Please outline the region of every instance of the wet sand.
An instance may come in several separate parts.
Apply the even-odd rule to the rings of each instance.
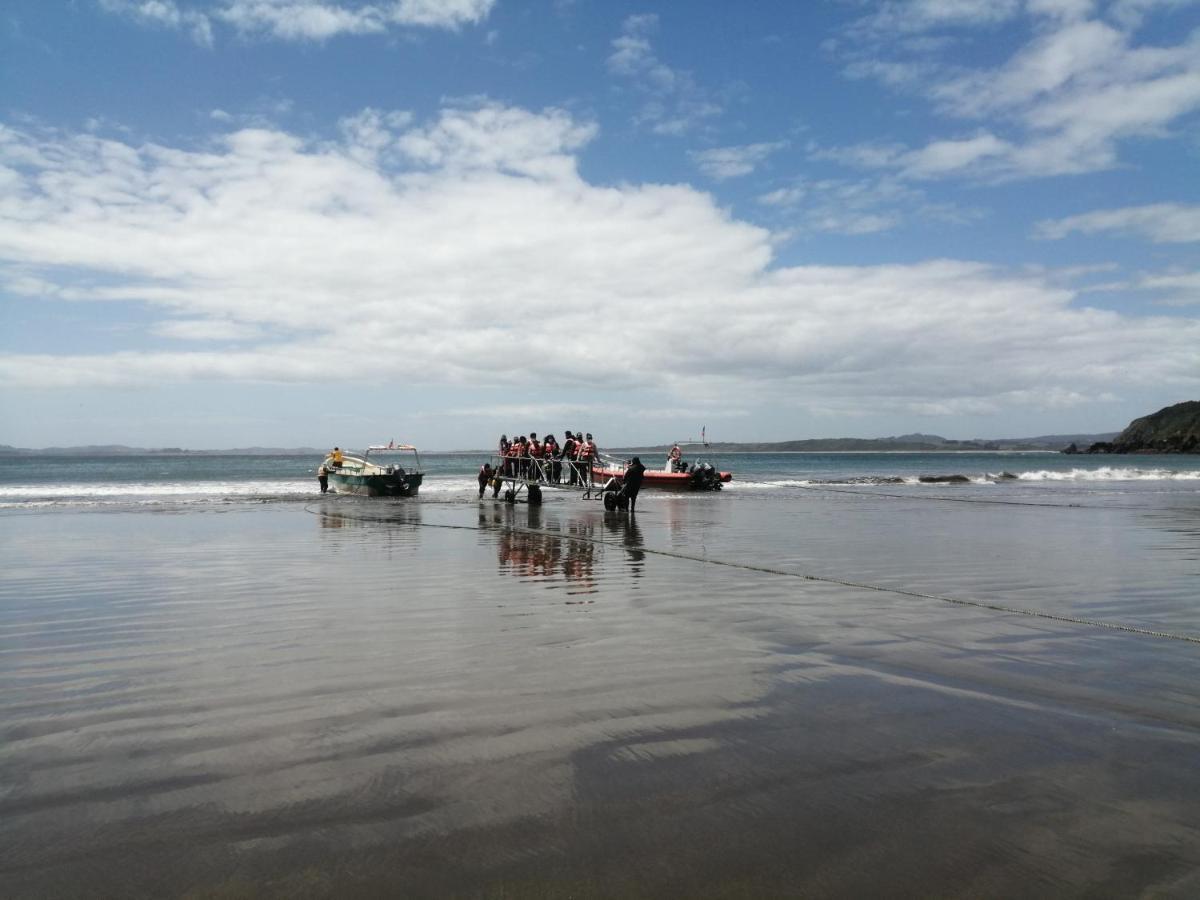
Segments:
[[[815,492],[801,503],[751,497],[644,498],[635,520],[572,500],[541,507],[331,498],[311,504],[232,505],[221,511],[57,513],[0,517],[0,881],[7,896],[635,896],[1197,896],[1200,882],[1200,645],[1182,638],[1200,637],[1200,504],[1194,496],[1086,509],[959,504]]]

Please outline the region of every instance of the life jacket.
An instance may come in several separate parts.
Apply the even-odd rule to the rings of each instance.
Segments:
[[[595,445],[591,440],[586,440],[579,446],[577,458],[585,461],[591,459],[595,449]]]
[[[681,458],[681,451],[678,446],[674,446],[670,451],[669,455],[672,460],[677,460]]]
[[[543,454],[543,447],[542,443],[536,440],[530,442],[529,448],[531,457],[541,458]]]

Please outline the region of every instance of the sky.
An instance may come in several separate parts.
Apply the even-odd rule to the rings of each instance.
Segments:
[[[800,0],[653,2],[540,0],[5,0],[0,22],[0,443],[25,447],[116,443],[143,447],[358,446],[396,439],[430,449],[488,448],[500,433],[592,431],[602,447],[693,439],[763,441],[926,432],[958,439],[1114,431],[1166,405],[1200,397],[1200,3],[1195,0]]]

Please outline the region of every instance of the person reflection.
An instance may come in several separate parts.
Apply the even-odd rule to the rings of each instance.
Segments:
[[[606,532],[619,540],[628,552],[631,574],[635,579],[643,575],[646,554],[643,548],[643,539],[635,514],[627,515],[618,511],[605,511],[604,524]]]

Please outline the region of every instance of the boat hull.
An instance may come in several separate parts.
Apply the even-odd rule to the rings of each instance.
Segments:
[[[330,486],[339,493],[345,493],[373,497],[387,496],[394,497],[411,497],[417,495],[423,479],[423,473],[408,473],[360,474],[339,472],[333,469],[328,476]]]
[[[712,489],[699,484],[689,473],[674,473],[646,470],[643,475],[642,489],[652,488],[661,490],[688,491]],[[592,467],[593,482],[600,484],[606,483],[610,477],[622,481],[623,470]],[[732,480],[732,474],[728,472],[718,472],[717,477],[720,483],[727,483]]]

